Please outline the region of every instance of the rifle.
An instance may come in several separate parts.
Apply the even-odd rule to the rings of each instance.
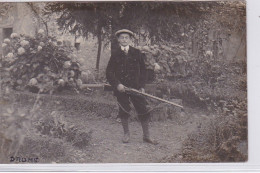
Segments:
[[[126,87],[125,86],[125,91],[129,93],[134,94],[142,95],[147,97],[152,98],[156,100],[170,104],[174,106],[175,106],[179,107],[183,109],[183,106],[177,104],[173,102],[171,102],[167,100],[154,96],[150,94],[144,93],[138,90],[132,88]],[[83,83],[82,88],[99,88],[103,87],[104,91],[113,91],[113,89],[111,85],[107,84],[84,84]]]

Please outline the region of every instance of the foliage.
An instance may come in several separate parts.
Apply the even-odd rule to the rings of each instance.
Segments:
[[[156,75],[154,83],[158,83],[159,87],[165,94],[171,96],[173,93],[175,98],[181,98],[187,104],[201,106],[205,105],[209,109],[213,108],[216,112],[216,107],[221,104],[221,100],[231,101],[232,100],[243,101],[245,95],[243,94],[246,89],[246,67],[245,62],[241,61],[236,63],[232,63],[214,59],[211,51],[206,51],[204,55],[196,58],[189,55],[183,46],[173,44],[169,46],[163,45],[156,45],[139,47],[140,50],[146,54],[146,61],[147,68],[155,71]]]
[[[112,51],[115,44],[115,39],[114,34],[117,29],[128,28],[136,33],[137,42],[140,37],[148,37],[148,40],[152,43],[171,42],[175,44],[180,43],[187,47],[193,40],[197,40],[198,48],[204,48],[208,49],[209,44],[208,35],[209,28],[215,28],[219,27],[228,28],[228,32],[233,32],[245,30],[245,3],[242,1],[235,1],[233,2],[148,2],[110,2],[66,3],[57,2],[53,3],[48,3],[45,9],[45,13],[48,14],[55,12],[60,15],[57,18],[57,23],[63,31],[67,31],[76,35],[77,36],[83,36],[87,38],[91,35],[98,38],[98,43],[99,47],[97,57],[96,67],[99,68],[100,55],[102,41],[107,43],[103,44],[108,46],[111,42]],[[199,55],[205,53],[198,51]],[[213,52],[215,57],[216,52]]]
[[[156,78],[154,82],[158,85],[158,90],[161,90],[161,96],[165,95],[168,100],[179,98],[183,100],[185,106],[203,109],[209,114],[209,117],[213,117],[210,122],[204,122],[199,126],[197,131],[193,132],[189,137],[184,144],[181,157],[183,162],[214,162],[219,161],[224,162],[239,161],[243,161],[247,160],[247,152],[244,145],[247,140],[247,111],[246,62],[242,61],[230,62],[215,58],[211,50],[202,51],[201,56],[195,57],[188,54],[185,47],[181,45],[177,46],[173,45],[160,45],[162,46],[153,45],[149,46],[138,47],[147,55],[146,63],[149,69],[153,69],[156,73]],[[244,151],[241,151],[241,145],[242,147]],[[169,162],[174,159],[173,157]]]
[[[76,127],[72,124],[70,124],[65,120],[63,115],[56,111],[52,111],[48,117],[43,117],[41,118],[35,123],[35,127],[41,134],[46,135],[50,137],[63,139],[65,141],[72,143],[72,145],[77,147],[82,148],[86,147],[89,143],[91,139],[91,130],[90,132],[86,132],[82,131]]]
[[[119,15],[119,10],[122,8],[120,3],[115,4],[113,3],[98,3],[90,2],[86,3],[76,2],[78,3],[72,2],[68,2],[64,3],[58,2],[51,2],[46,5],[44,10],[46,15],[50,14],[54,12],[58,14],[57,23],[64,32],[67,31],[78,36],[83,36],[88,38],[90,33],[94,36],[98,36],[99,32],[99,28],[103,30],[101,34],[103,39],[108,38],[107,32],[109,32],[111,28],[110,28],[112,17],[113,16]]]
[[[35,116],[38,109],[39,103],[38,104],[39,95],[37,95],[36,99],[33,101],[35,101],[32,107],[28,108],[29,107],[21,107],[22,102],[18,101],[15,94],[14,94],[12,90],[7,87],[2,87],[0,98],[1,104],[6,105],[1,108],[0,136],[1,136],[0,141],[1,146],[0,151],[0,155],[3,156],[0,160],[4,160],[10,156],[11,155],[15,155],[19,152],[20,148],[24,143],[24,141],[28,131],[31,129],[32,125],[32,121],[36,116]]]
[[[204,3],[187,3],[165,2],[101,2],[97,3],[93,2],[83,3],[63,3],[57,2],[53,3],[48,3],[45,9],[45,13],[48,14],[55,12],[59,14],[57,21],[62,30],[67,31],[74,34],[81,35],[88,38],[90,32],[94,36],[98,36],[100,27],[102,30],[102,36],[103,40],[107,39],[111,40],[115,31],[122,28],[128,28],[138,33],[140,28],[144,27],[147,28],[151,38],[155,36],[157,41],[173,39],[175,38],[172,36],[177,36],[176,27],[180,21],[179,13],[185,16],[199,11],[198,8]],[[216,3],[212,3],[212,6]],[[177,22],[171,22],[175,20]],[[163,25],[166,27],[161,27]]]
[[[190,134],[188,136],[185,140],[182,146],[181,152],[176,155],[164,158],[162,161],[165,162],[176,162],[176,160],[180,162],[236,162],[247,161],[248,157],[248,143],[247,110],[246,101],[240,103],[236,101],[233,102],[233,104],[222,101],[223,105],[224,104],[221,111],[212,113],[211,115],[201,115],[201,113],[196,115],[189,112],[193,117],[197,116],[197,121],[195,130]],[[196,122],[196,118],[192,120]]]
[[[243,143],[247,143],[247,117],[246,113],[241,115],[222,115],[218,116],[212,120],[208,123],[203,124],[198,130],[198,132],[191,134],[185,142],[182,149],[183,162],[195,162],[193,161],[200,162],[228,162],[247,161],[247,146],[243,146],[242,147]],[[202,153],[207,153],[206,155]]]
[[[119,11],[121,7],[120,3],[116,4],[108,3],[95,3],[91,2],[85,3],[67,3],[53,2],[47,4],[45,8],[45,14],[49,15],[55,11],[58,15],[57,19],[57,23],[62,31],[74,34],[77,37],[82,36],[87,38],[91,35],[98,38],[98,47],[96,67],[97,71],[99,69],[99,65],[101,53],[101,49],[102,41],[110,39],[111,26],[112,20],[112,16],[116,16],[119,15]]]
[[[5,39],[3,44],[4,54],[4,58],[2,59],[3,73],[3,85],[7,85],[18,90],[30,89],[32,91],[43,93],[47,92],[51,93],[59,88],[68,87],[75,89],[79,88],[82,82],[78,79],[81,72],[79,68],[79,64],[77,61],[77,57],[72,53],[73,49],[59,42],[53,37],[45,36],[43,30],[39,30],[38,34],[34,37],[27,36],[23,35],[19,35],[15,33],[12,34],[10,39]]]
[[[157,79],[166,79],[171,77],[175,77],[179,76],[184,77],[188,76],[190,72],[190,71],[185,70],[187,69],[187,60],[191,58],[189,57],[188,53],[182,48],[185,48],[180,45],[174,45],[174,44],[169,46],[163,45],[156,45],[137,47],[138,48],[144,53],[145,53],[146,57],[145,64],[146,62],[146,68],[149,69],[154,70],[157,74]]]
[[[0,100],[3,105],[0,111],[1,118],[0,127],[0,161],[4,162],[11,156],[18,156],[20,155],[25,156],[29,154],[28,157],[32,157],[32,154],[42,158],[42,157],[47,158],[52,157],[43,152],[42,148],[46,150],[50,149],[47,147],[52,147],[52,144],[43,146],[38,140],[42,140],[43,136],[54,141],[58,141],[54,139],[60,139],[60,141],[66,142],[77,148],[82,149],[90,144],[92,131],[84,131],[69,123],[65,118],[68,114],[73,116],[76,112],[86,116],[86,110],[82,106],[87,105],[91,107],[92,105],[85,102],[81,101],[81,105],[79,105],[76,98],[73,98],[77,103],[73,105],[73,101],[69,97],[67,101],[61,100],[49,94],[37,94],[25,92],[20,92],[14,91],[6,87],[1,90]],[[35,147],[39,149],[33,152],[27,147],[32,147],[32,142],[33,143],[39,143]],[[74,110],[79,108],[81,111]],[[55,156],[62,153],[56,153]],[[78,108],[74,106],[78,104]],[[59,148],[54,152],[59,151]],[[71,105],[68,109],[68,105]],[[65,111],[58,111],[63,110]]]

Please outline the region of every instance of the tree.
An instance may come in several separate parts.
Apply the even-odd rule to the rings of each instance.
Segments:
[[[87,38],[91,32],[91,34],[98,38],[98,49],[96,65],[97,71],[99,68],[102,41],[111,42],[111,50],[113,51],[116,43],[114,35],[113,35],[117,29],[127,28],[138,34],[140,33],[140,28],[145,28],[146,33],[147,32],[152,44],[161,42],[168,43],[181,43],[190,42],[189,37],[195,39],[194,34],[199,32],[202,26],[200,21],[210,21],[208,17],[210,13],[217,16],[213,19],[216,19],[218,23],[226,24],[224,18],[218,18],[221,17],[220,11],[229,13],[229,7],[240,4],[236,2],[103,2],[71,3],[65,2],[67,3],[54,2],[56,3],[47,3],[46,10],[50,12],[57,12],[60,16],[57,20],[58,24],[62,29],[74,34],[78,34]],[[186,38],[185,33],[190,33]],[[234,16],[232,12],[232,17]],[[232,23],[228,25],[233,25]]]
[[[68,32],[81,35],[87,38],[91,32],[98,40],[98,48],[96,66],[97,71],[99,68],[100,57],[101,53],[102,41],[111,41],[111,50],[114,49],[116,42],[113,34],[117,30],[123,28],[128,28],[138,33],[140,28],[145,26],[148,29],[149,35],[154,41],[167,40],[174,38],[175,28],[175,23],[171,22],[177,17],[173,15],[182,9],[181,5],[177,3],[167,2],[162,3],[160,2],[108,2],[96,3],[92,2],[84,3],[61,3],[57,2],[53,3],[48,3],[46,7],[46,14],[57,12],[59,15],[57,22],[61,29]]]
[[[76,35],[80,35],[86,38],[91,34],[96,37],[97,37],[98,41],[98,48],[96,64],[96,69],[99,70],[99,65],[102,45],[102,41],[110,39],[112,27],[112,20],[116,18],[120,15],[120,10],[121,8],[120,4],[108,3],[95,3],[91,2],[85,3],[62,3],[56,2],[54,3],[48,3],[45,9],[45,14],[49,14],[55,12],[59,14],[59,19],[58,17],[57,22],[61,29],[69,32]]]
[[[48,24],[47,19],[43,18],[42,13],[41,15],[42,9],[44,4],[40,3],[36,3],[38,4],[36,5],[37,4],[30,2],[25,3],[30,7],[31,10],[38,20],[39,22],[43,23],[44,26],[46,30],[47,36],[49,32],[48,29]]]

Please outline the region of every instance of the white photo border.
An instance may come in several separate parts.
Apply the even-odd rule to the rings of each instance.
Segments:
[[[0,172],[5,171],[10,172],[29,172],[33,171],[38,172],[51,172],[55,171],[59,172],[62,171],[66,172],[70,171],[85,172],[260,172],[260,140],[259,136],[260,130],[260,78],[258,74],[260,74],[260,4],[260,0],[247,0],[247,69],[248,79],[247,77],[248,89],[248,150],[248,162],[238,163],[164,163],[156,164],[158,163],[150,164],[104,164],[18,164],[0,164]],[[18,0],[15,2],[23,2]]]

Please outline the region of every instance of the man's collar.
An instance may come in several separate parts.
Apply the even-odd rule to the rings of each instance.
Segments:
[[[128,46],[119,46],[122,48],[120,49],[124,51],[126,49],[128,52],[129,48],[129,44]]]

